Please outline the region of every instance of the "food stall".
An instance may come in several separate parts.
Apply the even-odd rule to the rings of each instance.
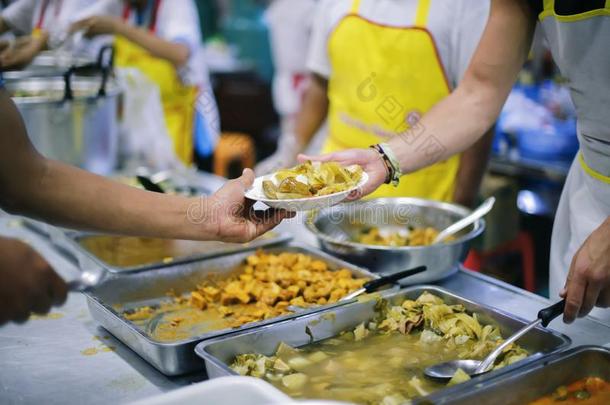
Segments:
[[[92,403],[124,403],[151,398],[207,379],[204,360],[197,361],[190,373],[177,376],[166,376],[130,348],[122,340],[106,330],[92,317],[85,294],[72,293],[64,307],[53,310],[49,315],[32,318],[26,325],[7,325],[0,330],[0,356],[5,367],[0,370],[4,399],[11,403],[70,403],[74,401]],[[476,303],[499,311],[509,317],[524,320],[534,319],[538,311],[550,302],[546,299],[494,279],[460,268],[456,273],[435,283],[433,288],[440,288]],[[38,249],[66,277],[73,277],[79,270],[43,233],[35,231],[20,218],[2,216],[2,235],[25,239]],[[569,338],[571,347],[605,344],[610,333],[610,325],[605,325],[588,316],[569,326],[557,320],[549,326],[556,332]],[[317,239],[298,218],[281,225],[277,231],[292,235],[296,241],[314,250],[317,245]],[[484,381],[474,391],[483,390],[493,397],[495,386],[503,382]],[[526,373],[528,366],[516,369],[518,373]]]
[[[419,108],[406,113],[393,95],[400,126],[378,126],[389,103],[378,104],[370,126],[344,113],[341,122],[376,138],[331,161],[318,157],[283,160],[272,172],[256,170],[255,163],[281,152],[282,135],[292,135],[272,109],[272,68],[265,14],[269,1],[234,0],[199,6],[200,18],[213,20],[214,38],[205,50],[222,122],[207,122],[197,115],[183,130],[190,142],[213,127],[220,133],[203,160],[194,147],[193,162],[179,162],[164,125],[167,121],[158,87],[114,66],[114,47],[103,46],[96,61],[54,51],[41,52],[26,69],[5,72],[0,95],[14,110],[27,149],[41,153],[15,154],[64,167],[64,189],[76,183],[94,204],[96,198],[116,201],[103,209],[56,218],[47,211],[77,211],[76,206],[19,210],[9,194],[0,204],[0,253],[14,242],[60,276],[59,285],[69,291],[67,301],[46,313],[32,304],[21,323],[17,297],[0,288],[13,312],[0,313],[0,403],[15,404],[289,404],[332,405],[473,404],[538,405],[581,403],[585,405],[610,403],[610,322],[597,312],[566,325],[560,316],[570,308],[546,287],[549,273],[567,266],[549,269],[550,222],[578,147],[575,110],[562,80],[529,81],[527,63],[504,108],[478,170],[469,177],[487,176],[486,182],[472,181],[472,202],[458,201],[460,168],[454,167],[445,198],[434,198],[423,193],[442,183],[441,177],[422,178],[422,196],[397,186],[416,169],[405,169],[404,154],[420,138],[408,138],[421,124]],[[418,149],[431,165],[446,148],[433,134]],[[323,77],[307,76],[300,66],[290,84],[296,92],[320,84]],[[377,92],[376,72],[358,86],[360,103],[369,103],[362,90]],[[8,260],[7,286],[25,274]],[[271,230],[255,220],[266,213],[281,223]],[[244,226],[240,235],[221,232],[236,221]],[[88,231],[49,225],[33,217],[84,228]],[[53,299],[51,281],[35,285]],[[144,91],[128,103],[124,93],[141,87]],[[152,24],[161,1],[149,1]],[[216,104],[215,100],[198,99],[196,109]],[[134,222],[130,227],[104,227],[104,223]],[[23,298],[32,292],[14,282]],[[155,216],[172,218],[151,225]],[[545,217],[543,230],[533,217]],[[426,13],[417,8],[418,25]],[[336,87],[329,76],[322,86]],[[242,182],[228,182],[225,177],[240,177]],[[396,139],[407,140],[403,145],[389,144]],[[1,172],[0,187],[8,182]]]

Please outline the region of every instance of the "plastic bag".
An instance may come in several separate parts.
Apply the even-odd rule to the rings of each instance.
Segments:
[[[173,169],[184,166],[175,154],[170,136],[166,128],[160,94],[157,85],[138,70],[133,68],[122,68],[117,70],[117,77],[123,92],[123,111],[120,126],[120,153],[123,167],[127,169],[144,166],[153,170],[162,170]]]

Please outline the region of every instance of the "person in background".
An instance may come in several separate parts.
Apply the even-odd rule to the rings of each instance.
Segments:
[[[328,136],[323,148],[324,153],[387,142],[419,121],[420,117],[437,103],[449,95],[462,79],[485,26],[489,13],[489,0],[321,0],[315,17],[308,66],[311,76],[302,107],[297,116],[295,131],[298,146],[292,150],[292,159],[308,145],[313,134],[328,120]],[[474,204],[486,165],[493,135],[491,130],[483,139],[461,155],[450,156],[433,166],[408,175],[398,187],[382,186],[371,196],[376,197],[410,196],[445,201],[452,201],[469,206]]]
[[[95,3],[95,0],[17,0],[6,6],[0,14],[0,34],[11,32],[17,37],[13,44],[0,51],[0,61],[4,70],[25,68],[41,51],[48,49],[54,49],[64,44],[68,37],[68,31],[71,23],[75,21],[83,10]],[[72,44],[73,49],[66,49],[70,51],[81,50],[88,47],[89,43]]]
[[[344,164],[361,164],[369,175],[369,182],[362,188],[362,194],[369,194],[386,182],[399,180],[405,187],[409,187],[409,176],[400,179],[402,173],[409,173],[468,148],[494,123],[529,53],[535,28],[538,21],[561,73],[567,80],[577,112],[580,150],[569,172],[556,215],[551,244],[550,273],[550,296],[562,296],[566,301],[564,321],[569,323],[590,313],[607,323],[610,319],[610,264],[610,46],[610,4],[606,2],[579,2],[567,0],[492,0],[491,15],[480,44],[462,81],[453,94],[434,107],[417,126],[391,139],[381,152],[370,149],[353,149],[327,155],[316,159],[338,161]],[[382,155],[393,156],[389,165],[383,163]],[[431,139],[435,141],[422,150],[422,143]],[[301,160],[315,158],[301,155]]]
[[[244,192],[254,181],[254,173],[247,168],[241,177],[228,183],[212,196],[190,198],[143,191],[46,158],[39,154],[30,142],[23,122],[16,107],[3,87],[0,74],[0,180],[0,208],[12,214],[33,217],[59,226],[126,235],[199,240],[220,240],[230,242],[247,242],[275,227],[282,219],[293,215],[284,211],[270,210],[262,212],[253,210],[253,202],[244,199]],[[9,321],[25,321],[31,312],[46,313],[52,305],[60,304],[66,299],[67,285],[36,252],[23,242],[0,237],[0,325]]]
[[[316,0],[273,0],[265,13],[265,17],[269,27],[273,62],[275,71],[273,81],[273,100],[275,108],[280,117],[280,134],[276,151],[273,155],[259,163],[255,168],[256,173],[266,174],[279,168],[293,166],[296,162],[296,156],[301,150],[294,134],[294,130],[296,115],[300,108],[304,92],[307,85],[307,50],[309,46]]]
[[[192,0],[100,0],[85,13],[92,16],[73,23],[71,32],[83,30],[86,37],[92,37],[109,34],[115,36],[115,65],[120,68],[137,68],[159,87],[167,130],[172,140],[176,156],[187,166],[193,163],[195,144],[201,154],[211,154],[215,147],[219,132],[218,114],[201,51],[201,34],[196,7]]]

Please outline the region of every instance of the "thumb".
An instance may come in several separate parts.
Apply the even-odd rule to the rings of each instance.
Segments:
[[[238,178],[239,181],[243,186],[245,190],[249,188],[253,185],[255,177],[255,175],[252,169],[247,168],[242,171],[242,176]]]
[[[334,160],[334,154],[329,154],[321,155],[317,156],[313,156],[304,154],[299,154],[297,158],[297,160],[301,163],[303,163],[307,161],[311,161],[326,162]]]

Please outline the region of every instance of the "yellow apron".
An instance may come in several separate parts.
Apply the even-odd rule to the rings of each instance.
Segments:
[[[396,27],[377,24],[358,15],[361,0],[355,0],[350,13],[338,25],[329,38],[328,49],[332,71],[329,83],[329,135],[323,149],[325,153],[351,148],[366,148],[374,144],[385,142],[391,137],[408,129],[408,122],[412,123],[451,92],[433,37],[426,28],[431,0],[419,0],[415,27]],[[398,187],[383,185],[369,197],[388,197],[411,196],[446,201],[452,200],[460,159],[458,155],[415,173],[403,176]],[[427,140],[419,139],[411,146],[424,148]]]
[[[193,162],[193,150],[194,146],[193,135],[193,130],[196,110],[195,109],[198,92],[197,86],[184,86],[175,68],[170,62],[153,56],[145,49],[121,36],[117,36],[115,40],[115,66],[121,67],[137,68],[159,87],[167,130],[172,140],[175,152],[182,162],[189,165]],[[153,26],[150,31],[155,31]]]

